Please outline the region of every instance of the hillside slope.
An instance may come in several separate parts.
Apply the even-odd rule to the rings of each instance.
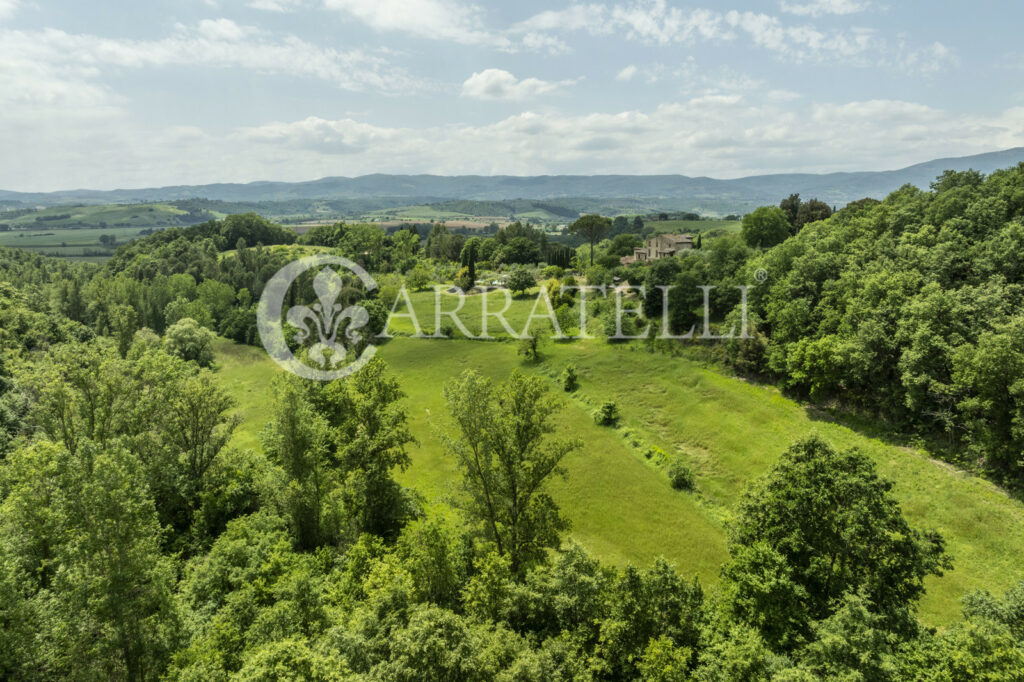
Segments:
[[[940,625],[957,617],[963,592],[979,587],[1001,592],[1022,576],[1018,558],[1024,554],[1024,506],[993,485],[929,459],[924,453],[896,447],[823,420],[771,389],[727,377],[686,360],[653,355],[634,347],[612,347],[597,341],[546,346],[546,360],[538,365],[523,364],[510,343],[418,340],[397,337],[380,350],[402,384],[417,444],[411,450],[413,465],[402,479],[436,501],[444,500],[458,479],[453,461],[443,455],[435,430],[446,419],[440,386],[466,367],[500,378],[516,367],[554,377],[569,361],[577,365],[583,386],[575,397],[567,397],[560,424],[585,439],[585,450],[568,461],[569,476],[553,486],[554,495],[573,523],[572,537],[603,559],[615,563],[646,563],[659,554],[675,562],[684,573],[697,575],[706,583],[716,582],[718,566],[726,555],[723,526],[745,485],[766,471],[792,440],[816,431],[839,448],[860,447],[874,459],[881,474],[895,482],[895,492],[913,526],[936,529],[945,537],[956,568],[943,577],[931,579],[919,613],[926,622]],[[258,432],[268,417],[269,383],[277,369],[261,349],[219,342],[220,377],[238,401],[243,423],[233,442],[240,447],[258,447]],[[648,444],[682,455],[696,472],[699,494],[674,492],[663,473],[640,454]],[[623,428],[618,431],[593,425],[589,409],[605,399],[615,400],[623,413]]]

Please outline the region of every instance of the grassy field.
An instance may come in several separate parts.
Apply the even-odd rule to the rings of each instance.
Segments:
[[[501,215],[483,215],[463,212],[441,205],[415,205],[383,209],[366,213],[360,217],[365,220],[384,221],[400,220],[405,221],[470,221],[486,225],[492,221],[502,225],[509,223],[510,219],[516,220],[546,223],[563,223],[572,222],[571,218],[554,214],[541,208],[532,208]]]
[[[495,314],[505,310],[507,290],[497,289],[484,294],[472,294],[465,296],[460,308],[459,296],[442,291],[438,307],[436,293],[432,290],[409,293],[416,319],[423,334],[430,335],[436,331],[436,310],[442,311],[441,328],[450,328],[454,336],[461,334],[450,317],[443,313],[457,310],[458,318],[473,336],[482,335],[484,323],[483,312],[485,304],[489,315],[486,321],[488,335],[500,338],[510,336]],[[512,299],[503,315],[517,335],[522,332],[536,302],[537,289],[533,289],[527,296]],[[416,331],[412,318],[396,316],[410,313],[405,305],[401,303],[395,311],[396,315],[388,329],[389,333],[413,335]],[[530,325],[530,330],[545,334],[552,332],[550,321],[536,318]],[[547,312],[543,304],[537,308],[536,314],[540,316]],[[392,302],[386,301],[389,308]]]
[[[180,224],[179,217],[187,215],[186,211],[167,204],[155,203],[151,204],[120,204],[67,206],[0,212],[0,222],[14,229],[87,228],[106,228],[129,227],[135,228],[168,226]]]
[[[871,456],[884,476],[895,482],[894,491],[914,526],[938,529],[945,537],[956,568],[941,578],[931,578],[919,612],[927,622],[938,625],[956,618],[963,592],[977,587],[1002,591],[1024,575],[1018,563],[1024,552],[1024,506],[992,485],[928,458],[924,453],[896,447],[824,420],[772,389],[724,376],[690,361],[652,354],[633,346],[612,347],[597,340],[544,345],[545,361],[536,365],[524,363],[511,343],[395,338],[379,351],[402,383],[417,444],[411,450],[413,465],[401,478],[437,502],[449,495],[457,478],[454,462],[443,454],[435,432],[447,422],[441,391],[444,381],[469,367],[500,380],[516,367],[553,378],[570,362],[577,366],[583,385],[577,394],[566,397],[559,425],[584,439],[585,450],[567,460],[568,478],[554,482],[553,494],[574,525],[570,536],[607,562],[645,564],[660,553],[676,563],[682,571],[712,585],[726,554],[723,526],[743,489],[751,480],[765,472],[794,439],[816,432],[840,448],[859,447]],[[219,375],[238,402],[243,422],[233,441],[238,447],[258,447],[258,432],[267,419],[270,401],[268,386],[277,369],[261,349],[218,342]],[[673,491],[664,473],[641,454],[650,444],[684,457],[697,475],[698,493]],[[589,413],[606,398],[616,401],[624,417],[619,430],[594,425]]]
[[[140,236],[147,227],[118,227],[69,229],[63,228],[41,227],[0,232],[0,246],[14,247],[38,252],[45,255],[83,259],[102,260],[110,256],[101,255],[100,252],[112,253],[115,247]],[[99,241],[101,235],[112,235],[116,241],[115,246],[109,247]]]
[[[369,212],[360,217],[365,220],[435,221],[464,220],[486,222],[491,218],[502,223],[507,222],[507,216],[501,217],[481,217],[466,213],[441,208],[429,205],[414,205],[382,209]]]

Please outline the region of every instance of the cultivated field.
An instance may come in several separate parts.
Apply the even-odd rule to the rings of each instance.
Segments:
[[[36,229],[23,229],[0,232],[0,245],[25,249],[48,255],[83,260],[105,260],[113,251],[116,246],[141,236],[143,232],[151,228],[136,226],[134,227],[115,227],[74,229],[45,227]],[[99,240],[102,235],[112,236],[116,241],[113,247],[104,244]]]

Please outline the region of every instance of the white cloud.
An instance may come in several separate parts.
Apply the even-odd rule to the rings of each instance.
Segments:
[[[563,41],[551,35],[539,32],[528,32],[522,36],[521,42],[523,46],[530,50],[543,52],[547,52],[554,55],[565,54],[571,52],[571,48]],[[507,51],[514,51],[514,48],[508,47]]]
[[[931,158],[1024,145],[1023,108],[1012,109],[992,117],[955,114],[917,103],[891,100],[871,100],[832,104],[809,104],[795,108],[786,97],[758,97],[753,102],[740,92],[703,95],[646,111],[577,115],[525,112],[482,126],[439,126],[424,128],[381,128],[346,119],[335,121],[316,119],[274,123],[237,132],[240,141],[257,143],[249,174],[263,169],[268,159],[289,159],[290,179],[335,174],[351,175],[372,172],[489,173],[679,173],[728,177],[769,172],[815,172],[899,167]],[[473,149],[472,156],[445,153],[452,149]]]
[[[906,71],[929,73],[953,62],[953,55],[938,57],[933,48],[911,49],[900,43],[892,45],[876,32],[868,29],[823,30],[807,24],[791,25],[765,13],[731,10],[725,12],[703,8],[685,9],[670,6],[663,0],[634,0],[623,4],[575,4],[563,9],[541,12],[512,27],[510,33],[549,34],[580,31],[596,36],[620,36],[652,45],[691,44],[695,41],[732,42],[743,40],[791,61],[840,62],[860,66],[894,66]],[[798,5],[786,4],[788,11],[814,16],[827,12],[851,13],[855,7],[866,7],[868,3],[852,0],[819,0]]]
[[[20,4],[20,0],[0,0],[0,21],[8,19],[15,14]]]
[[[627,5],[576,4],[564,9],[544,11],[512,27],[512,32],[569,31],[584,31],[594,35],[624,35],[628,38],[665,45],[674,42],[684,42],[694,37],[708,39],[729,38],[728,32],[721,13],[704,9],[684,10],[667,6],[665,0],[646,0]]]
[[[464,4],[456,0],[323,0],[326,8],[339,11],[361,21],[376,30],[404,32],[422,38],[453,41],[457,43],[471,45],[489,45],[503,49],[510,47],[510,40],[486,29],[480,9],[473,5]]]
[[[870,7],[872,3],[867,0],[814,0],[803,3],[792,3],[782,0],[780,6],[782,11],[798,15],[808,15],[814,17],[831,14],[836,15],[846,15],[864,11]]]
[[[224,18],[201,21],[195,28],[179,25],[169,37],[156,40],[130,40],[110,39],[84,34],[72,34],[52,28],[39,31],[0,31],[0,70],[17,77],[23,63],[30,63],[35,70],[48,72],[49,78],[90,79],[98,77],[104,69],[158,67],[172,65],[199,66],[213,68],[240,68],[268,74],[282,74],[323,80],[339,88],[358,91],[369,89],[400,93],[421,85],[380,57],[357,50],[342,51],[315,45],[293,36],[278,38],[252,27],[242,26]],[[0,93],[0,103],[6,98]]]
[[[504,70],[491,68],[480,72],[473,73],[463,84],[461,93],[463,97],[480,100],[523,100],[532,98],[551,92],[575,82],[571,80],[553,82],[532,78],[518,79],[511,73]]]
[[[385,143],[403,131],[395,129],[388,129],[358,122],[349,118],[340,120],[327,120],[317,117],[310,117],[293,123],[273,123],[258,127],[242,129],[239,134],[248,140],[255,142],[272,143],[300,149],[309,149],[330,154],[351,154],[367,150],[375,143]]]
[[[616,76],[616,80],[623,81],[631,81],[638,72],[638,68],[634,65],[628,65],[619,71]]]
[[[298,10],[303,4],[303,0],[251,0],[247,5],[252,8],[267,11],[283,13]]]
[[[933,158],[1024,146],[1024,106],[990,116],[958,114],[908,101],[872,100],[818,104],[739,92],[709,93],[643,111],[570,115],[527,111],[484,125],[441,125],[421,127],[382,127],[348,117],[337,119],[313,117],[241,128],[224,135],[186,126],[150,131],[124,119],[100,118],[72,130],[58,124],[0,127],[0,144],[12,162],[0,166],[0,188],[38,190],[88,186],[145,186],[268,179],[293,181],[331,175],[357,175],[370,173],[507,174],[677,173],[726,177],[775,172],[814,172],[894,168]]]
[[[811,26],[786,26],[777,18],[760,13],[731,11],[725,16],[728,24],[743,31],[755,45],[789,57],[798,61],[806,59],[824,57],[841,58],[867,65],[881,47],[879,40],[873,32],[861,29],[845,32],[822,32]]]
[[[911,49],[902,44],[892,63],[899,69],[909,74],[931,75],[959,65],[959,58],[952,49],[939,42],[921,48]]]

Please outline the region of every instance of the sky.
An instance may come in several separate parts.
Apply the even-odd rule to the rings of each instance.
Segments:
[[[666,0],[470,2],[463,0],[0,0],[0,188],[10,190],[106,189],[264,180],[295,181],[376,173],[491,174],[680,174],[729,178],[762,173],[893,169],[928,160],[1024,146],[1024,50],[1019,39],[1024,3],[855,0],[783,0],[686,3]]]

